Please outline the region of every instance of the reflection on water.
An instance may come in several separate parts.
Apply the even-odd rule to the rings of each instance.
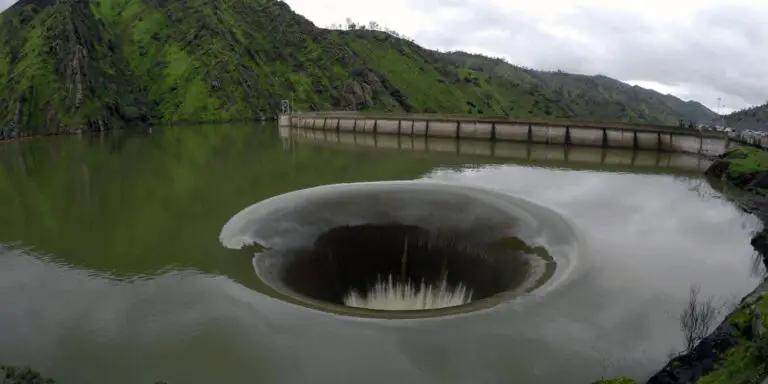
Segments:
[[[705,179],[682,176],[677,176],[678,179],[689,185],[691,190],[697,192],[700,197],[710,199],[720,199],[736,206],[746,212],[754,213],[754,215],[764,223],[768,221],[768,204],[764,198],[758,197],[751,192],[745,191],[734,187],[724,180],[716,179],[710,177]],[[759,277],[768,274],[768,231],[765,227],[761,229],[753,231],[753,236],[750,242],[755,251],[752,262],[752,276]]]
[[[676,320],[692,282],[702,284],[702,294],[721,299],[740,297],[753,288],[751,235],[761,224],[722,199],[702,198],[684,182],[667,175],[644,175],[525,167],[512,164],[517,158],[441,152],[389,151],[321,145],[301,140],[285,143],[275,127],[210,126],[156,129],[149,137],[124,135],[89,138],[55,138],[0,144],[0,243],[8,244],[0,252],[0,364],[31,364],[63,383],[99,383],[106,377],[114,384],[150,383],[159,380],[188,384],[220,382],[315,383],[319,382],[528,383],[582,383],[612,374],[651,375],[682,342]],[[394,321],[360,321],[311,312],[253,292],[264,288],[253,273],[250,252],[222,248],[216,235],[232,214],[267,197],[322,184],[357,181],[423,179],[498,189],[523,196],[565,213],[583,230],[591,262],[563,288],[523,304],[512,302],[494,313],[406,324]]]
[[[253,279],[249,259],[225,257],[233,252],[222,249],[216,237],[223,223],[235,212],[257,201],[294,190],[327,183],[417,178],[437,166],[457,166],[468,160],[452,156],[426,158],[414,155],[352,153],[307,145],[287,152],[283,149],[276,129],[242,126],[220,126],[193,130],[189,126],[158,129],[149,137],[122,135],[77,138],[69,137],[0,144],[0,223],[10,223],[0,229],[0,243],[20,241],[74,265],[108,271],[117,275],[151,274],[169,267],[191,267],[207,272],[220,272],[245,282]]]
[[[689,154],[666,152],[578,147],[497,141],[477,140],[459,140],[448,138],[423,137],[326,131],[280,127],[280,134],[287,149],[295,141],[316,143],[320,144],[374,149],[443,153],[472,156],[494,157],[505,160],[557,167],[598,169],[637,172],[688,172],[700,174],[711,164],[711,160]]]

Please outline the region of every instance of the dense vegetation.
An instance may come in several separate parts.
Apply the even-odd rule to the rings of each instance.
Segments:
[[[301,110],[354,109],[563,117],[676,124],[680,120],[710,120],[716,114],[701,105],[625,84],[603,76],[586,76],[536,71],[512,66],[500,60],[458,52],[444,53],[428,50],[388,32],[356,28],[345,31],[319,28],[290,9],[285,3],[274,0],[225,0],[213,2],[194,0],[22,0],[0,15],[0,136],[108,129],[143,122],[211,122],[257,120],[273,117],[280,109],[280,100],[289,99]]]
[[[0,379],[2,379],[1,384],[54,384],[57,382],[50,378],[45,378],[38,372],[27,366],[20,367],[14,366],[0,366]],[[165,382],[159,381],[154,384],[168,384]]]
[[[42,377],[40,373],[28,367],[0,366],[0,383],[5,384],[53,384],[56,382],[52,379]]]
[[[768,103],[765,104],[737,111],[731,114],[725,116],[726,126],[733,127],[737,129],[746,129],[760,131],[768,131]]]

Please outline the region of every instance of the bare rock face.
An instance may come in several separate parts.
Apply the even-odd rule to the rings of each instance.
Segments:
[[[376,91],[383,89],[384,87],[381,81],[378,76],[374,73],[370,71],[365,71],[364,76],[364,80],[367,85],[369,85],[372,90],[378,90]]]
[[[342,95],[342,107],[349,109],[355,109],[369,108],[373,107],[384,98],[389,96],[387,86],[382,80],[382,76],[372,70],[367,68],[357,69],[351,71],[351,78],[343,90]]]
[[[45,111],[46,126],[49,127],[49,131],[58,131],[59,123],[56,109],[51,106],[48,106]]]
[[[371,86],[363,82],[357,81],[351,81],[347,86],[344,92],[344,98],[345,106],[355,109],[362,107],[374,107],[373,96],[373,92]]]

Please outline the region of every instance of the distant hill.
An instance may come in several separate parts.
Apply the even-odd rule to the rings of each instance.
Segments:
[[[759,131],[768,131],[768,103],[762,105],[737,111],[725,116],[725,120],[726,126],[733,127],[736,129],[741,130],[745,129]]]
[[[575,118],[676,124],[678,120],[709,120],[715,114],[701,105],[625,84],[603,76],[588,76],[523,69],[492,58],[458,52],[446,54],[426,49],[384,31],[359,29],[344,31],[319,28],[281,1],[266,0],[23,0],[0,14],[0,136],[12,131],[29,134],[125,127],[140,122],[214,122],[271,118],[280,110],[280,100],[291,99],[300,110],[356,109],[385,111],[432,112]]]
[[[490,74],[502,76],[516,83],[549,95],[550,99],[563,109],[576,116],[587,115],[593,118],[611,120],[615,119],[675,123],[680,119],[706,122],[718,116],[715,112],[696,101],[684,101],[672,95],[665,95],[653,90],[627,84],[612,78],[601,75],[590,76],[528,69],[512,65],[502,60],[463,52],[452,52],[442,55],[446,60]]]

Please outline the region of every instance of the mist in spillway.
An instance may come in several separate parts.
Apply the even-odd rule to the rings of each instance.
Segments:
[[[454,286],[449,285],[446,274],[437,284],[428,284],[423,280],[419,283],[396,279],[391,274],[387,277],[378,276],[377,281],[368,291],[360,293],[356,290],[352,290],[344,296],[343,302],[346,306],[380,310],[424,310],[451,307],[467,304],[472,301],[472,292],[464,284],[460,283]]]

